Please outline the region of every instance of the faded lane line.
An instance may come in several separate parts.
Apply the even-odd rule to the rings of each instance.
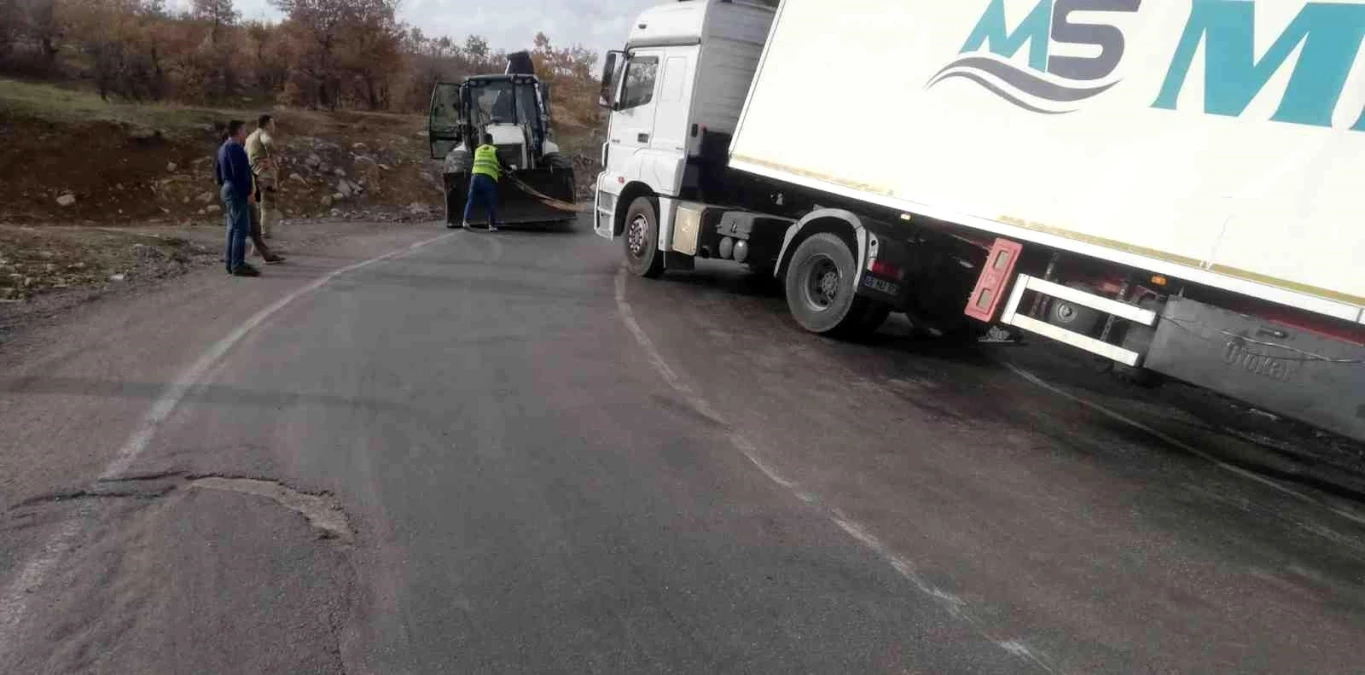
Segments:
[[[966,602],[957,596],[933,585],[921,574],[913,563],[893,551],[882,541],[836,507],[826,506],[820,498],[784,476],[775,468],[761,459],[756,445],[732,427],[689,385],[669,365],[636,319],[633,309],[625,296],[627,275],[623,266],[615,277],[615,297],[619,316],[653,367],[674,390],[698,413],[727,429],[727,440],[767,478],[819,512],[848,535],[881,558],[919,591],[954,617],[970,625],[978,634],[1008,653],[1050,673],[1058,671],[1041,656],[1019,639],[1003,639],[994,635],[970,610]]]
[[[292,302],[319,289],[337,277],[382,261],[388,260],[459,234],[450,232],[331,272],[289,294],[252,316],[226,336],[212,345],[161,394],[141,421],[137,430],[119,449],[110,463],[100,475],[100,480],[109,480],[124,472],[146,448],[160,425],[169,417],[184,397],[213,369],[220,359],[249,333]],[[28,596],[41,585],[53,568],[69,551],[91,515],[93,506],[83,504],[75,516],[63,522],[57,532],[47,540],[37,555],[24,564],[17,578],[0,595],[0,663],[9,662],[18,626],[26,614]]]
[[[1158,430],[1099,404],[1080,397],[1051,384],[1030,372],[1013,364],[1000,360],[996,361],[1018,376],[1039,387],[1077,403],[1103,415],[1142,431],[1157,439],[1207,461],[1222,469],[1262,484],[1282,493],[1330,511],[1355,523],[1365,525],[1365,517],[1337,507],[1250,471],[1228,463],[1212,455],[1168,435]]]

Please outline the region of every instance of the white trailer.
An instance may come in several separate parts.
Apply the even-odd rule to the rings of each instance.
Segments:
[[[697,257],[732,259],[782,277],[794,319],[809,331],[848,335],[875,329],[890,311],[907,311],[918,324],[968,333],[998,325],[1057,340],[1110,360],[1121,373],[1163,373],[1356,438],[1365,438],[1365,230],[1357,191],[1365,174],[1365,0],[1240,0],[904,0],[785,0],[779,5],[698,0],[651,8],[634,23],[624,51],[609,53],[602,99],[612,110],[595,208],[596,230],[605,237],[623,236],[628,267],[644,277],[691,267]]]

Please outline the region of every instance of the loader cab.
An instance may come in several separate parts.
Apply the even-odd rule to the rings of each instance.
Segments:
[[[441,160],[448,224],[460,224],[476,151],[485,134],[492,136],[500,164],[509,175],[499,192],[499,212],[504,223],[539,223],[562,222],[576,218],[573,208],[561,208],[577,201],[574,165],[561,154],[551,132],[548,87],[534,75],[530,55],[516,54],[509,56],[508,73],[470,77],[459,83],[445,82],[434,85],[429,112],[428,134],[432,159]]]
[[[499,159],[507,166],[521,169],[536,168],[541,157],[556,150],[549,138],[550,118],[544,86],[533,74],[471,76],[462,83],[438,83],[433,90],[428,127],[432,159],[446,159],[454,149],[469,151],[478,146],[482,133],[492,134],[499,153]]]
[[[603,170],[598,181],[595,229],[608,239],[621,232],[623,212],[636,196],[647,195],[658,198],[660,235],[668,232],[677,199],[700,199],[702,188],[724,168],[726,156],[775,14],[772,3],[711,0],[698,0],[655,7],[642,13],[634,24],[624,49],[610,51],[604,61],[599,104],[609,111],[609,132],[602,151]]]

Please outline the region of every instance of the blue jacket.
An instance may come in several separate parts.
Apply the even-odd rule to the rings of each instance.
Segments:
[[[216,167],[217,179],[220,184],[231,184],[234,192],[239,199],[243,201],[247,200],[252,191],[252,175],[247,154],[243,146],[233,140],[229,139],[218,149]]]

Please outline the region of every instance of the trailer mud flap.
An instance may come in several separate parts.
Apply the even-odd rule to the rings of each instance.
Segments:
[[[1164,309],[1144,364],[1151,370],[1243,400],[1256,407],[1296,419],[1359,440],[1365,440],[1365,346],[1337,340],[1267,320],[1263,320],[1186,299],[1172,298]]]

